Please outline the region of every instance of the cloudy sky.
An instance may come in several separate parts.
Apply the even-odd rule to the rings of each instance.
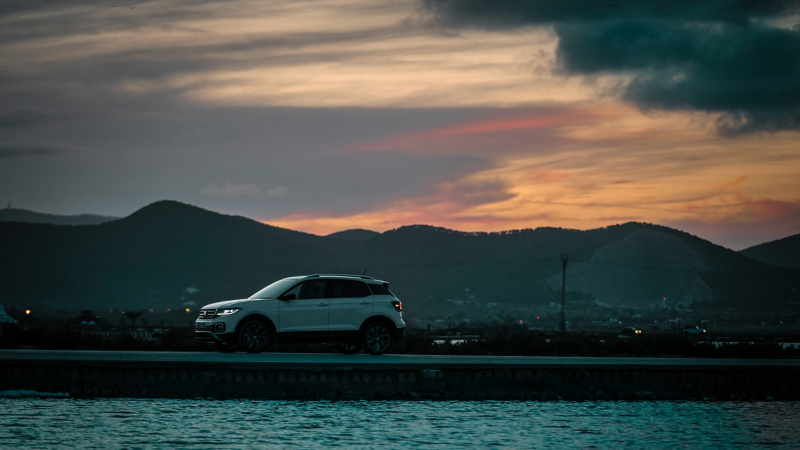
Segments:
[[[800,232],[800,12],[795,1],[667,0],[396,0],[56,2],[25,1],[0,3],[0,198],[16,207],[57,214],[91,213],[124,216],[156,200],[171,199],[317,234],[359,227],[380,231],[422,222],[472,232],[549,226],[589,229],[628,221],[652,222],[679,228],[735,249]]]

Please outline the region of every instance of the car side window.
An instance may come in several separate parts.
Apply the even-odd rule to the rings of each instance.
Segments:
[[[336,281],[332,281],[328,283],[329,289],[329,294],[330,298],[344,298],[345,296],[341,284]]]
[[[327,298],[325,293],[326,281],[324,280],[314,280],[301,283],[299,293],[297,297],[298,300],[303,299],[316,299]]]
[[[297,298],[299,297],[299,293],[303,283],[299,283],[281,295],[280,297],[282,297],[286,296],[290,294],[294,294],[296,299]]]
[[[369,284],[369,287],[372,291],[374,295],[388,295],[393,296],[393,295],[385,286],[378,284]]]
[[[329,285],[331,290],[330,294],[330,298],[353,298],[366,297],[372,295],[372,293],[364,282],[352,280],[331,280]]]

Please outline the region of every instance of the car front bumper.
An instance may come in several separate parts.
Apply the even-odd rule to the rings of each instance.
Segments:
[[[234,331],[235,327],[225,321],[217,319],[199,319],[195,321],[195,338],[204,341],[226,343],[235,343],[236,337]]]

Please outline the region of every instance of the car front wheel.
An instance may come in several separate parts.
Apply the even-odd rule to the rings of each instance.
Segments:
[[[362,348],[368,353],[372,355],[380,355],[388,351],[392,344],[392,336],[390,328],[384,323],[377,322],[369,325],[365,328],[362,337]]]
[[[259,353],[265,349],[267,345],[271,343],[271,334],[267,325],[259,321],[251,321],[244,324],[240,330],[239,335],[239,346],[248,353]]]

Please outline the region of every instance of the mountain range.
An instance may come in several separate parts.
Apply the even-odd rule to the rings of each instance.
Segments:
[[[761,244],[742,250],[741,253],[753,259],[769,264],[800,269],[800,234],[796,234],[785,238]]]
[[[61,225],[94,225],[107,222],[118,219],[118,217],[114,217],[91,214],[69,215],[59,215],[40,213],[27,210],[8,207],[0,210],[0,222],[14,222],[39,223]]]
[[[381,233],[354,229],[323,237],[271,226],[244,217],[224,215],[174,201],[160,201],[145,207],[126,217],[93,225],[76,226],[0,221],[0,303],[7,307],[24,308],[29,305],[44,304],[65,309],[113,307],[166,308],[188,302],[199,305],[221,300],[246,297],[273,281],[291,275],[321,273],[363,273],[387,281],[409,310],[424,311],[428,304],[454,298],[473,298],[483,302],[541,305],[559,301],[562,265],[561,254],[568,254],[567,285],[569,300],[644,308],[656,305],[684,303],[745,310],[776,311],[800,303],[800,270],[795,267],[777,267],[748,257],[760,246],[738,253],[681,231],[662,226],[640,223],[629,223],[585,231],[555,228],[542,228],[493,233],[469,233],[423,225],[406,226]]]

